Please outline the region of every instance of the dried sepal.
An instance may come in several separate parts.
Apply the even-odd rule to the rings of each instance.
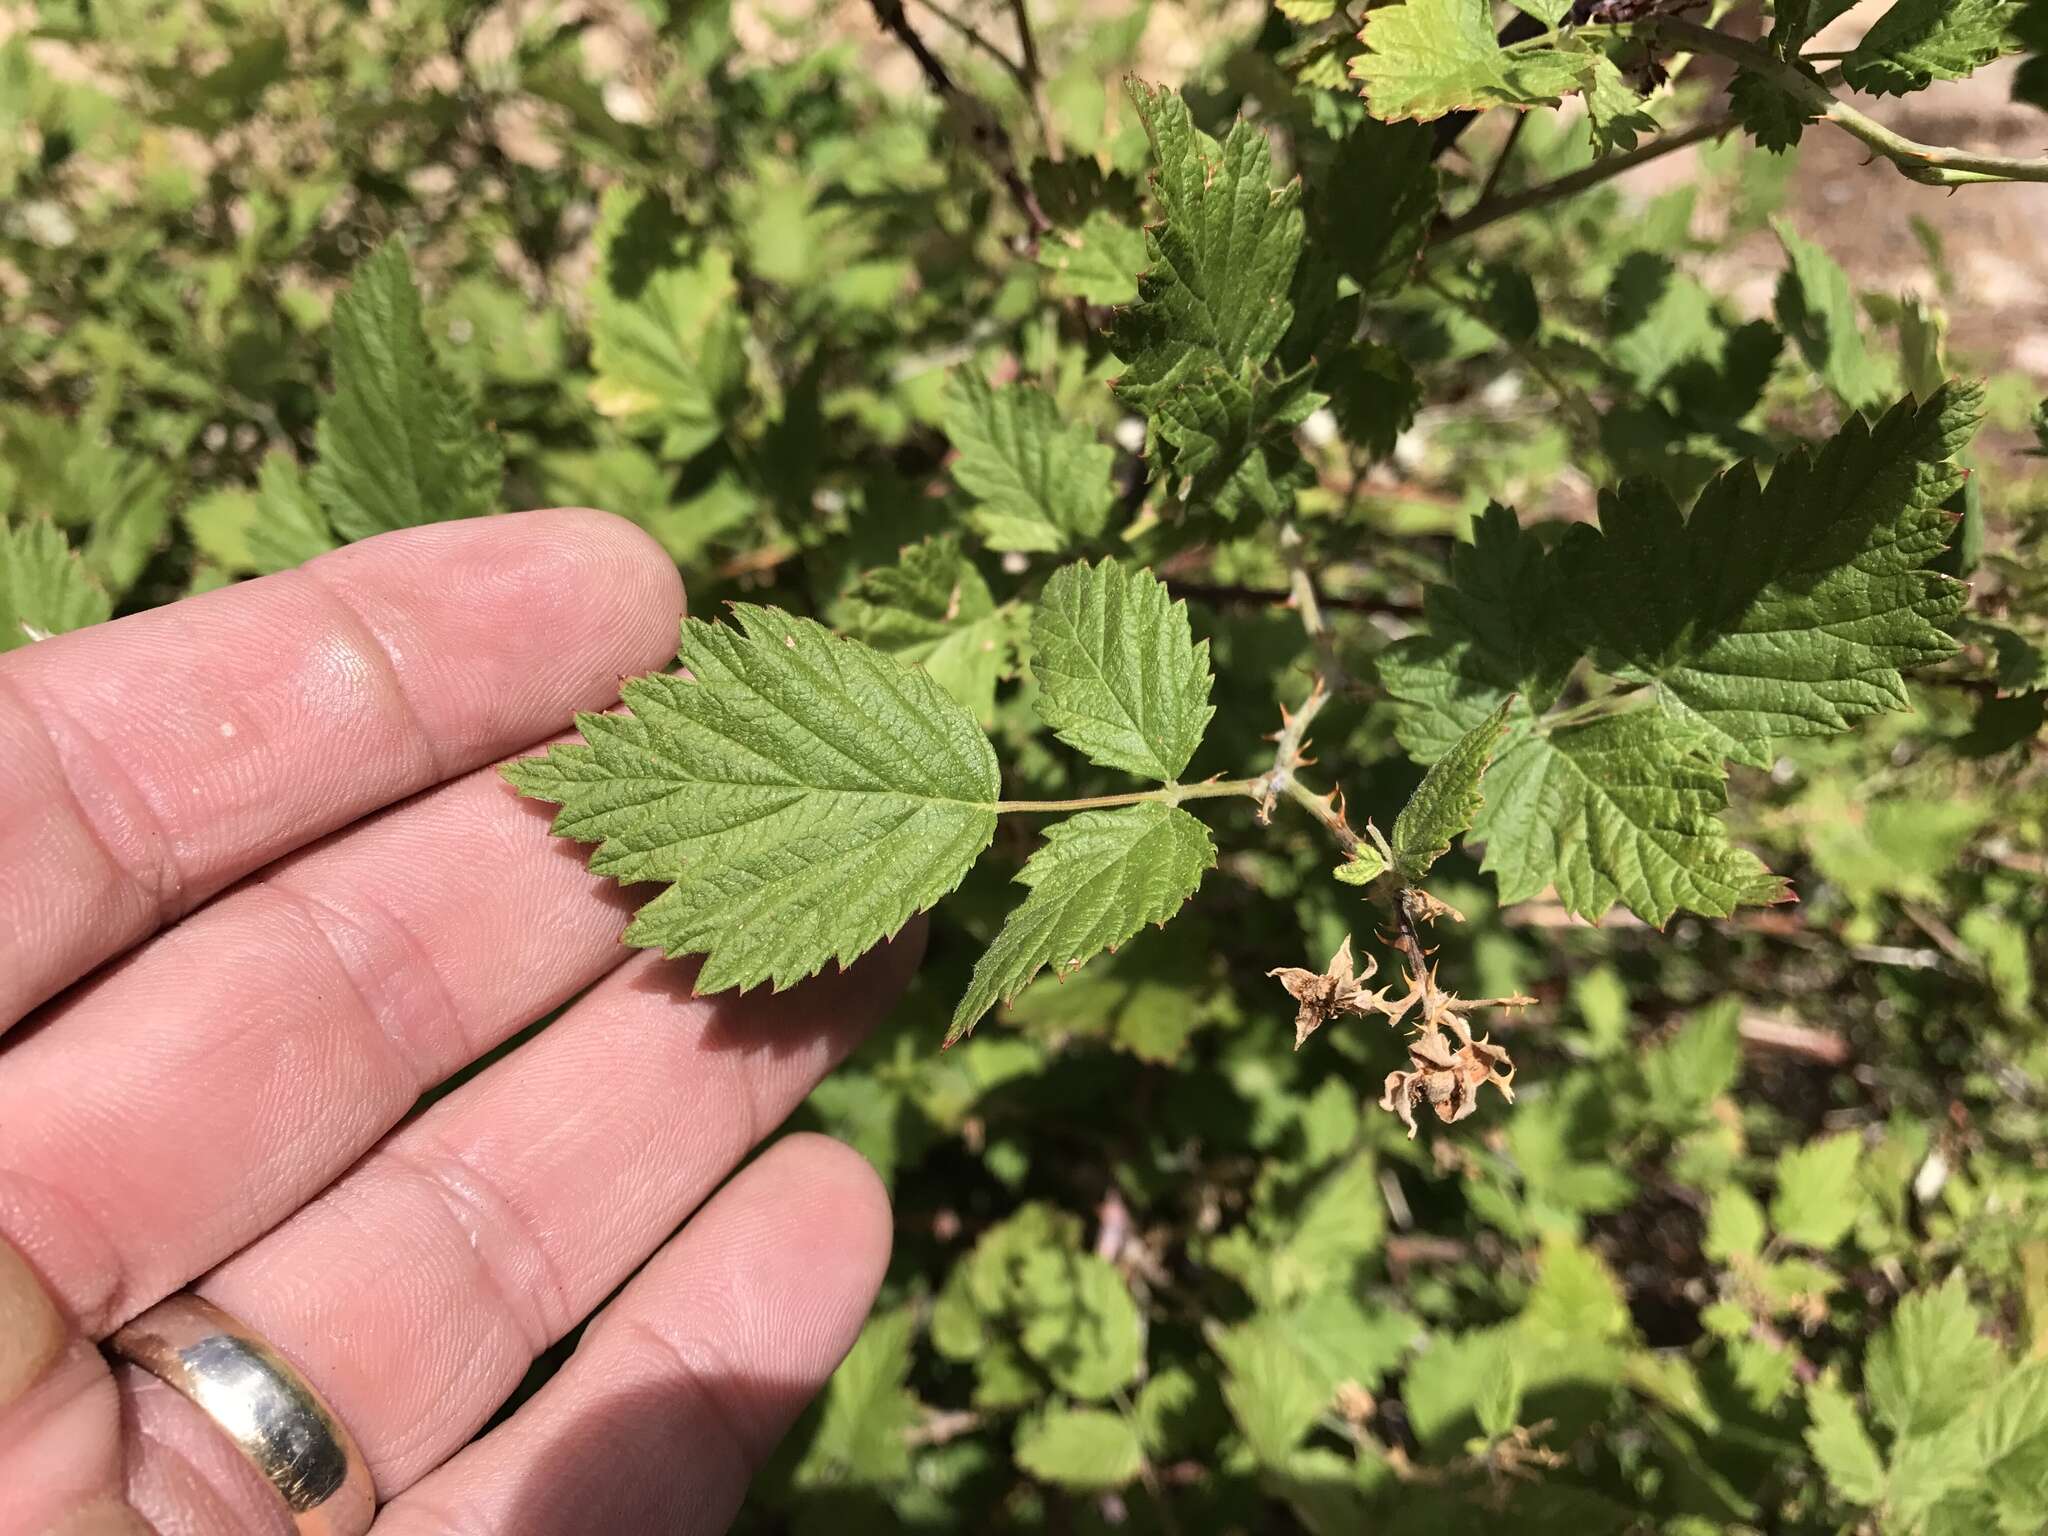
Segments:
[[[1377,962],[1369,956],[1362,976],[1355,973],[1350,941],[1348,934],[1326,968],[1320,972],[1301,967],[1281,967],[1268,971],[1297,1002],[1296,1041],[1297,1050],[1324,1023],[1343,1014],[1365,1014],[1384,1011],[1385,992],[1373,993],[1362,984],[1377,974]]]
[[[1511,1104],[1515,1069],[1508,1053],[1485,1038],[1473,1039],[1467,1031],[1455,1050],[1442,1031],[1427,1026],[1408,1043],[1410,1070],[1389,1072],[1379,1106],[1399,1114],[1412,1140],[1416,1133],[1415,1107],[1427,1101],[1442,1123],[1455,1123],[1469,1116],[1476,1107],[1479,1088],[1491,1082]]]

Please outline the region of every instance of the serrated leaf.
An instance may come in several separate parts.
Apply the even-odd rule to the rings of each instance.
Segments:
[[[1340,144],[1328,167],[1315,183],[1311,214],[1321,240],[1340,269],[1367,294],[1386,294],[1406,281],[1421,253],[1440,206],[1439,178],[1434,163],[1434,136],[1428,128],[1412,123],[1388,124],[1368,119],[1357,124]]]
[[[1054,232],[1042,241],[1036,260],[1051,275],[1047,286],[1054,294],[1098,305],[1119,305],[1131,302],[1138,293],[1138,275],[1144,266],[1146,246],[1142,230],[1107,209],[1095,209],[1074,229]]]
[[[356,268],[348,289],[335,303],[332,346],[334,389],[321,414],[316,434],[319,459],[308,478],[334,532],[348,542],[403,527],[483,515],[499,505],[504,458],[497,437],[480,423],[474,401],[432,353],[404,246],[391,239]]]
[[[1645,97],[1631,84],[1611,58],[1597,50],[1589,55],[1583,78],[1583,94],[1593,144],[1598,155],[1634,150],[1641,135],[1657,133],[1659,124],[1647,110]]]
[[[1220,144],[1195,128],[1185,103],[1176,93],[1131,80],[1129,93],[1148,134],[1156,160],[1150,181],[1164,213],[1163,222],[1147,231],[1148,270],[1141,277],[1138,304],[1120,319],[1114,341],[1131,366],[1116,387],[1129,398],[1156,388],[1193,351],[1230,374],[1270,358],[1293,317],[1287,294],[1302,247],[1303,227],[1299,183],[1272,186],[1270,145],[1260,128],[1240,119]]]
[[[1394,874],[1405,884],[1418,884],[1438,858],[1449,851],[1452,841],[1469,829],[1482,806],[1480,782],[1505,732],[1515,697],[1509,694],[1484,720],[1467,732],[1431,766],[1395,821],[1391,843]]]
[[[1308,476],[1288,434],[1320,404],[1305,368],[1276,372],[1267,367],[1294,318],[1291,290],[1304,239],[1299,182],[1276,188],[1271,183],[1271,148],[1261,129],[1239,120],[1221,144],[1197,130],[1180,96],[1132,79],[1129,91],[1155,154],[1151,184],[1165,218],[1146,232],[1147,258],[1136,303],[1118,314],[1111,341],[1128,366],[1113,384],[1120,399],[1149,416],[1149,451],[1161,475],[1180,483],[1178,494],[1227,518],[1284,511]]]
[[[635,679],[622,690],[631,715],[580,715],[582,741],[507,765],[504,776],[524,794],[560,804],[555,833],[599,844],[590,867],[623,882],[661,881],[669,886],[635,915],[626,942],[706,958],[695,984],[703,993],[770,982],[780,990],[831,962],[847,964],[953,889],[994,834],[999,778],[994,752],[971,716],[927,675],[777,609],[734,606],[738,629],[686,619],[679,659],[685,672]]]
[[[1405,359],[1391,347],[1365,340],[1321,361],[1316,383],[1328,392],[1330,409],[1347,441],[1372,461],[1392,455],[1402,433],[1411,426],[1422,403],[1422,383]]]
[[[259,467],[257,487],[253,491],[236,488],[217,490],[188,504],[180,515],[194,543],[205,556],[225,570],[239,574],[266,574],[293,568],[337,546],[302,471],[286,452],[272,451]]]
[[[990,548],[1007,551],[1056,552],[1098,538],[1104,531],[1114,499],[1111,475],[1115,452],[1082,423],[1063,420],[1051,396],[1025,383],[992,388],[977,370],[960,369],[949,386],[944,409],[943,425],[958,454],[950,470],[956,482],[979,502],[970,518]]]
[[[1823,1379],[1808,1387],[1806,1396],[1810,1422],[1804,1438],[1837,1496],[1852,1503],[1869,1506],[1881,1503],[1885,1493],[1884,1464],[1862,1423],[1852,1399],[1831,1379]]]
[[[1134,1429],[1122,1415],[1099,1409],[1056,1408],[1026,1420],[1019,1429],[1013,1450],[1019,1467],[1037,1479],[1077,1491],[1102,1492],[1125,1486],[1137,1478],[1143,1465],[1143,1451]]]
[[[1922,90],[1934,81],[1960,79],[2000,57],[2011,46],[2008,28],[2015,7],[2007,0],[1899,0],[1874,23],[1840,64],[1844,80],[1855,90],[1874,95],[1903,95]]]
[[[1727,803],[1722,769],[1699,734],[1655,710],[1635,709],[1541,734],[1520,723],[1489,769],[1487,801],[1472,831],[1486,846],[1482,867],[1496,874],[1503,903],[1531,899],[1552,884],[1568,910],[1595,921],[1617,902],[1660,928],[1680,909],[1723,917],[1740,905],[1782,900],[1783,884],[1751,854],[1730,844],[1718,816]]]
[[[594,408],[632,433],[660,433],[662,455],[673,460],[687,459],[721,437],[745,384],[745,323],[730,256],[711,248],[689,263],[662,266],[636,285],[630,297],[614,290],[607,272],[600,271],[594,295],[591,327],[593,379],[588,390]]]
[[[113,607],[105,591],[93,580],[61,531],[46,518],[37,517],[12,527],[0,520],[0,654],[43,638],[108,620]]]
[[[1093,1254],[1042,1248],[1027,1256],[1022,1269],[1019,1341],[1026,1355],[1039,1364],[1059,1389],[1083,1400],[1106,1400],[1131,1384],[1142,1366],[1144,1325],[1123,1277],[1114,1266]]]
[[[1176,807],[1144,803],[1112,810],[1084,812],[1049,828],[1045,842],[1016,878],[1032,892],[1012,913],[976,966],[967,991],[955,1011],[945,1042],[949,1046],[964,1036],[996,1002],[1011,1000],[1046,965],[1066,973],[1100,952],[1123,944],[1147,923],[1162,924],[1192,895],[1217,856],[1204,823]]]
[[[1328,1386],[1276,1315],[1265,1312],[1238,1326],[1215,1331],[1211,1341],[1227,1372],[1222,1391],[1227,1407],[1251,1451],[1263,1465],[1282,1465],[1320,1415],[1329,1397]]]
[[[1812,110],[1763,75],[1748,69],[1737,69],[1728,86],[1728,103],[1738,122],[1760,148],[1772,153],[1780,153],[1799,144],[1805,124],[1818,120]]]
[[[1944,550],[1951,527],[1942,505],[1965,477],[1953,460],[1975,430],[1982,390],[1952,384],[1922,405],[1902,400],[1873,427],[1855,417],[1817,454],[1801,447],[1780,460],[1766,486],[1746,463],[1712,480],[1687,518],[1664,489],[1637,481],[1601,497],[1599,527],[1577,526],[1561,547],[1562,580],[1579,600],[1580,626],[1602,664],[1626,680],[1649,685],[1660,708],[1702,735],[1714,754],[1753,766],[1768,767],[1774,740],[1842,731],[1870,714],[1907,707],[1902,671],[1951,656],[1956,646],[1939,626],[1961,611],[1962,585],[1927,568]]]
[[[1858,309],[1847,275],[1822,246],[1803,239],[1781,222],[1774,226],[1789,260],[1775,293],[1775,316],[1781,329],[1790,336],[1824,383],[1852,410],[1873,405],[1893,390],[1888,371],[1869,353],[1862,333]]]
[[[926,672],[983,723],[993,718],[995,685],[1011,669],[1019,621],[997,606],[984,579],[954,538],[944,535],[904,549],[896,565],[869,571],[832,610],[833,624],[848,636]]]
[[[1214,711],[1207,702],[1212,684],[1207,642],[1193,643],[1185,602],[1175,601],[1152,573],[1105,558],[1094,566],[1081,562],[1058,569],[1044,587],[1031,627],[1033,671],[1040,689],[1036,712],[1060,739],[1099,765],[1170,783],[1186,768]]]
[[[1675,1034],[1643,1055],[1644,1113],[1654,1123],[1675,1133],[1690,1129],[1707,1115],[1714,1101],[1733,1087],[1740,1067],[1739,1001],[1728,997],[1700,1008]]]
[[[1996,1343],[1981,1332],[1982,1317],[1970,1299],[1964,1276],[1953,1272],[1940,1287],[1915,1292],[1901,1299],[1886,1327],[1871,1341],[1865,1363],[1865,1384],[1874,1414],[1898,1436],[1932,1433],[1962,1414],[2004,1369]]]
[[[1550,709],[1578,655],[1556,589],[1555,574],[1541,541],[1518,525],[1513,511],[1494,503],[1474,525],[1471,543],[1453,547],[1447,581],[1426,590],[1424,632],[1387,648],[1378,660],[1379,676],[1386,690],[1405,705],[1396,722],[1397,737],[1412,755],[1424,763],[1433,763],[1488,717],[1508,694],[1520,694],[1532,715]]]
[[[823,1391],[818,1427],[792,1479],[797,1486],[858,1484],[883,1487],[904,1477],[910,1469],[910,1448],[906,1436],[918,1417],[918,1401],[908,1387],[916,1325],[911,1309],[900,1308],[872,1316]]]
[[[1821,1250],[1831,1249],[1854,1229],[1859,1212],[1856,1178],[1862,1143],[1854,1134],[1844,1132],[1788,1147],[1777,1158],[1776,1187],[1770,1206],[1771,1223],[1779,1238]]]
[[[1702,1245],[1705,1255],[1726,1265],[1740,1258],[1753,1258],[1761,1251],[1766,1235],[1765,1217],[1762,1208],[1740,1185],[1729,1183],[1715,1191],[1708,1212],[1706,1233]],[[1747,1331],[1748,1323],[1745,1316],[1740,1329]]]
[[[1503,106],[1526,107],[1552,103],[1580,87],[1589,59],[1582,52],[1545,45],[1504,49],[1497,40],[1490,6],[1483,0],[1407,0],[1370,9],[1360,38],[1367,50],[1351,59],[1351,74],[1362,83],[1371,114],[1382,121],[1434,119],[1452,111]]]

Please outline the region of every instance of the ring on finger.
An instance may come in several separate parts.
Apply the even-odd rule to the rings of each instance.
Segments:
[[[281,1496],[300,1536],[364,1536],[375,1512],[374,1480],[355,1441],[317,1389],[269,1343],[230,1314],[189,1292],[179,1292],[147,1310],[116,1333],[106,1346],[111,1354],[140,1366],[189,1399],[228,1436]]]

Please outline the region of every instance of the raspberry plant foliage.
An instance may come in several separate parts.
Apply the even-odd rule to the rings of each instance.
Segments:
[[[292,9],[40,5],[0,46],[0,650],[302,561],[381,530],[547,502],[600,505],[640,523],[686,573],[691,610],[675,665],[507,774],[642,903],[627,940],[691,957],[698,991],[791,988],[928,916],[929,954],[902,1008],[803,1111],[868,1154],[893,1187],[901,1230],[882,1306],[820,1405],[758,1485],[748,1530],[1125,1531],[1947,1532],[2041,1530],[2043,1182],[2041,754],[2048,651],[2038,416],[2022,312],[1989,316],[1971,241],[2043,176],[2037,117],[1926,143],[2004,54],[2023,113],[2046,104],[2042,0],[1775,4],[1759,24],[1669,4],[1283,1],[1269,13],[985,3],[803,9],[789,37],[747,6],[310,4]],[[1924,217],[1920,240],[1887,223],[1881,280],[1844,219],[1801,200],[1819,181]]]

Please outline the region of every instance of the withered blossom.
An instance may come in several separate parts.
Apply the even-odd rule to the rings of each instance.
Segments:
[[[1348,934],[1322,973],[1302,967],[1278,967],[1267,973],[1277,978],[1298,1005],[1295,1042],[1297,1050],[1323,1024],[1342,1014],[1366,1014],[1384,1011],[1385,992],[1373,993],[1362,984],[1377,974],[1377,962],[1368,956],[1363,976],[1356,975]]]

